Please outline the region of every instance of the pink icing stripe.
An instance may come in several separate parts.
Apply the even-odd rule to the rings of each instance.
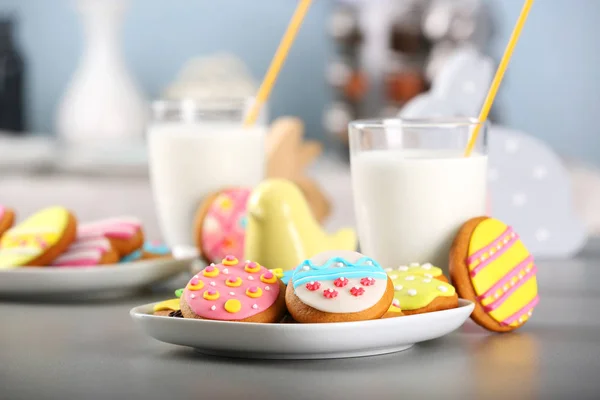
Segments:
[[[518,289],[534,276],[537,271],[537,267],[534,266],[528,273],[524,275],[522,279],[520,280],[500,297],[491,303],[484,307],[484,311],[492,311],[496,309],[500,306]]]
[[[507,251],[511,246],[515,242],[519,239],[519,236],[515,234],[515,236],[513,237],[505,244],[491,256],[484,261],[477,265],[474,269],[470,271],[470,276],[475,277],[481,270],[494,261]]]
[[[52,264],[54,266],[76,266],[97,265],[100,260],[102,256],[102,252],[99,250],[91,249],[89,250],[82,250],[70,252],[64,254],[57,258]]]
[[[476,252],[467,258],[467,263],[470,264],[477,260],[484,254],[488,252],[493,248],[496,248],[498,244],[503,244],[503,238],[513,232],[511,227],[507,227],[507,228],[500,236],[495,239],[489,244]]]
[[[491,287],[478,297],[479,300],[482,300],[494,294],[498,290],[502,288],[505,284],[509,284],[511,280],[515,277],[529,264],[533,261],[533,257],[530,255],[507,273],[502,279],[497,282]]]
[[[97,266],[98,264],[98,260],[94,259],[87,259],[81,258],[83,259],[79,259],[70,261],[65,261],[53,264],[54,267],[76,267]]]
[[[522,308],[518,311],[500,323],[503,325],[509,325],[516,321],[535,307],[539,302],[539,295],[536,295],[535,298]]]
[[[107,239],[103,237],[95,238],[89,237],[91,238],[83,238],[79,239],[73,244],[69,247],[68,252],[78,250],[89,250],[94,249],[106,254],[110,249],[110,244]]]
[[[5,207],[1,205],[0,206],[0,220],[4,215],[5,211]]]
[[[141,228],[141,224],[137,220],[131,219],[117,220],[119,219],[112,219],[83,224],[78,228],[78,238],[88,238],[96,236],[103,236],[120,239],[128,239],[137,233],[137,231]]]

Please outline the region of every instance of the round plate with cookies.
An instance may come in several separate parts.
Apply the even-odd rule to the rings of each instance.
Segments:
[[[301,263],[289,274],[276,269],[269,269],[252,260],[240,260],[232,255],[225,256],[221,262],[208,265],[192,277],[184,288],[177,290],[173,299],[134,308],[130,313],[134,321],[150,336],[163,342],[191,347],[203,353],[250,358],[285,359],[345,358],[390,353],[408,349],[416,343],[441,337],[459,328],[470,316],[475,306],[471,301],[459,299],[456,290],[438,268],[430,264],[415,264],[384,269],[376,260],[354,251],[324,251]]]
[[[7,207],[0,206],[0,295],[56,295],[73,294],[92,295],[108,291],[120,291],[141,288],[174,276],[188,269],[192,260],[174,259],[169,248],[159,242],[146,240],[142,224],[137,218],[127,216],[80,223],[72,212],[62,207],[56,206],[43,209],[21,221],[16,222],[15,211]],[[32,280],[37,284],[32,286]]]

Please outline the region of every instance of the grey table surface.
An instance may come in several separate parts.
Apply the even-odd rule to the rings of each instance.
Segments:
[[[185,283],[185,275],[144,292],[108,300],[39,302],[10,299],[0,299],[0,399],[231,399],[235,398],[270,399],[356,399],[373,398],[408,399],[473,399],[600,398],[600,245],[596,243],[575,259],[567,261],[538,261],[541,301],[531,321],[516,333],[498,335],[486,332],[470,321],[457,331],[443,338],[420,344],[406,351],[389,355],[341,360],[273,361],[230,359],[202,355],[190,349],[162,343],[145,336],[129,317],[128,311],[134,306],[172,297],[172,291]]]

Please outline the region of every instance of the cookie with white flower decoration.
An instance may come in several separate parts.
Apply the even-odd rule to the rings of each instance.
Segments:
[[[369,320],[381,318],[388,310],[392,302],[394,293],[392,282],[384,270],[375,260],[353,251],[327,251],[301,263],[295,270],[287,286],[285,299],[288,310],[293,319],[300,323],[321,323]]]

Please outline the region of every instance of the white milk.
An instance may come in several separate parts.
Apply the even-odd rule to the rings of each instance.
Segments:
[[[237,124],[229,123],[219,123],[191,124],[172,122],[151,124],[148,133],[150,175],[159,224],[167,244],[182,256],[194,253],[193,230],[195,212],[204,197],[225,187],[234,186],[253,187],[263,180],[265,173],[265,127],[258,127],[246,129]]]
[[[475,155],[465,159],[460,152],[416,150],[384,150],[362,152],[352,157],[352,176],[355,208],[361,249],[361,253],[371,256],[386,267],[395,267],[416,262],[422,263],[429,262],[447,271],[449,248],[460,226],[470,218],[485,215],[486,211],[486,180],[487,156]]]

